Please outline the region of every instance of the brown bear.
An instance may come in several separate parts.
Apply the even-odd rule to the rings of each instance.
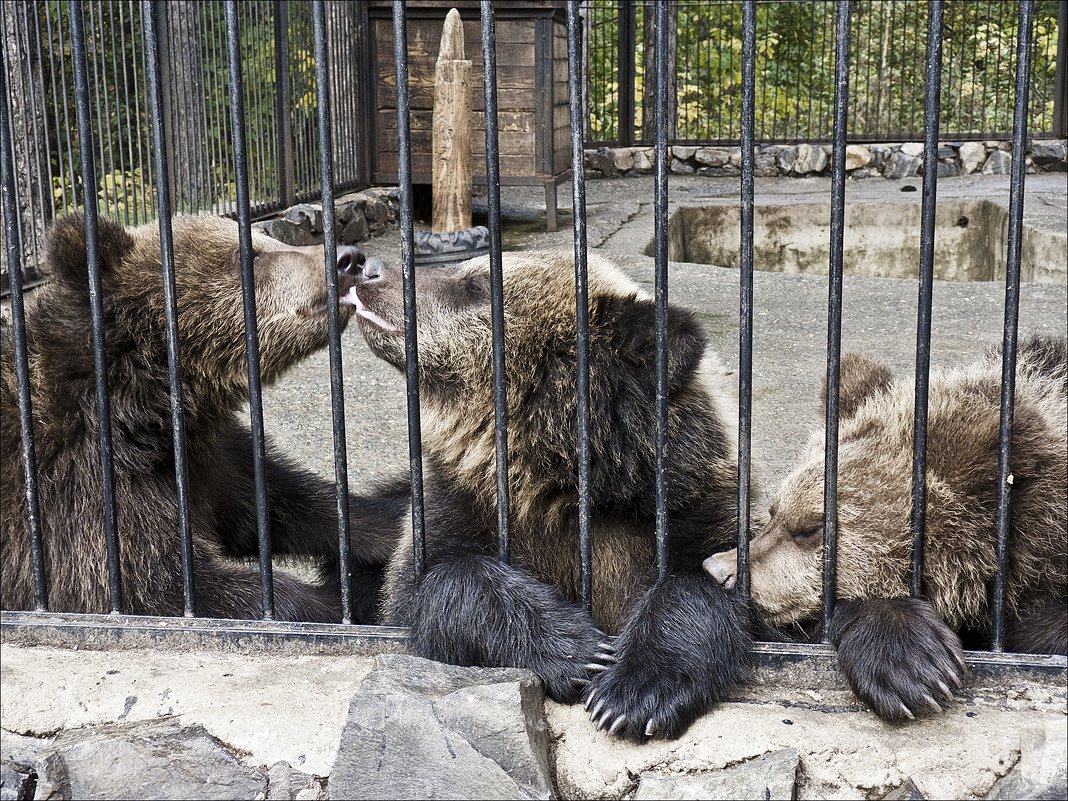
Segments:
[[[579,605],[575,263],[570,253],[505,253],[503,263],[511,515],[509,564],[498,559],[489,261],[485,258],[417,275],[417,320],[425,477],[426,568],[421,578],[415,577],[410,524],[388,570],[383,615],[385,623],[410,626],[413,649],[422,656],[456,664],[529,667],[541,675],[551,698],[568,703],[582,696],[598,725],[627,738],[674,737],[739,681],[747,661],[750,639],[747,606],[701,574],[700,561],[709,548],[725,548],[735,537],[737,481],[735,432],[723,371],[694,315],[678,305],[669,309],[668,574],[658,580],[655,535],[655,313],[653,299],[609,261],[589,255],[591,524],[593,617]],[[401,270],[389,265],[362,265],[348,300],[357,307],[360,328],[374,354],[401,369],[405,363]],[[618,636],[612,645],[598,627]]]
[[[899,720],[938,706],[935,695],[949,696],[946,681],[960,680],[960,637],[970,646],[987,646],[991,623],[990,590],[996,567],[994,544],[1001,384],[1001,353],[993,351],[977,364],[931,372],[929,392],[926,529],[923,588],[927,600],[908,598],[911,557],[911,493],[914,385],[911,380],[894,381],[886,366],[853,353],[842,356],[841,423],[839,442],[837,604],[831,631],[842,668],[854,691],[885,719]],[[1012,440],[1011,516],[1006,600],[1008,649],[1021,652],[1065,654],[1068,562],[1066,354],[1065,340],[1035,337],[1020,343]],[[782,626],[818,617],[821,595],[824,440],[822,430],[814,435],[802,464],[783,482],[771,506],[769,523],[749,545],[752,598],[770,624]],[[705,569],[724,586],[733,586],[736,554],[732,550],[706,559]]]
[[[258,553],[250,433],[235,415],[248,400],[248,391],[237,223],[210,216],[175,218],[173,228],[184,413],[188,454],[189,507],[195,565],[195,612],[203,617],[260,618],[260,581],[256,568],[239,562]],[[101,218],[99,238],[121,574],[125,613],[148,615],[181,615],[183,602],[158,224],[128,229]],[[44,265],[53,274],[49,284],[33,293],[26,315],[40,509],[50,610],[106,613],[110,608],[89,307],[86,244],[82,215],[58,219],[48,235]],[[335,490],[332,484],[298,469],[275,453],[267,459],[268,500],[274,553],[310,556],[321,564],[323,584],[306,583],[282,572],[275,575],[276,617],[295,620],[340,621]],[[322,248],[293,248],[261,235],[253,236],[262,379],[266,384],[327,342],[326,285]],[[0,330],[0,488],[4,497],[0,523],[0,606],[6,610],[32,609],[34,600],[11,332]],[[370,536],[357,563],[384,565],[394,543]],[[374,587],[356,587],[362,618],[372,619],[377,598]],[[364,529],[361,514],[379,514],[380,508],[350,503],[354,527]],[[363,259],[357,250],[341,248],[340,263]],[[339,290],[345,292],[353,280],[341,273]],[[341,308],[341,323],[349,321],[349,307]]]

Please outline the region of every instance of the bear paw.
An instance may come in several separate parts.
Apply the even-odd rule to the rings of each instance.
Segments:
[[[568,643],[556,643],[556,647],[549,649],[555,656],[543,655],[536,659],[533,668],[543,681],[546,693],[552,700],[565,704],[571,704],[579,701],[595,676],[609,665],[614,659],[597,644],[603,635],[594,628],[592,636],[573,636]]]
[[[917,598],[901,598],[838,602],[831,627],[831,639],[837,650],[839,666],[855,695],[870,706],[875,713],[888,722],[899,723],[929,712],[942,712],[938,699],[953,701],[950,685],[961,688],[961,678],[967,671],[959,638],[934,611],[927,601]]]
[[[598,730],[606,730],[608,734],[638,742],[654,737],[669,739],[679,736],[707,706],[702,692],[671,672],[661,670],[655,661],[629,655],[618,656],[612,643],[602,643],[597,662],[586,666],[595,674],[584,696],[584,706]]]

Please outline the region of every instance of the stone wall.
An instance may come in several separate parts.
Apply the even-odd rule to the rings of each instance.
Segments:
[[[399,210],[399,189],[395,187],[372,187],[359,192],[351,193],[335,198],[335,213],[336,239],[339,244],[354,244],[383,233],[396,227]],[[256,222],[253,228],[273,238],[291,245],[301,246],[323,244],[323,216],[321,203],[301,203],[286,209],[273,218]]]
[[[922,143],[848,144],[846,152],[846,168],[848,176],[855,179],[878,177],[901,179],[922,175],[924,147]],[[946,141],[938,144],[938,177],[972,174],[1009,174],[1011,167],[1011,141],[970,142]],[[755,147],[755,175],[762,177],[797,177],[829,174],[831,170],[831,146],[803,143],[795,145],[770,144]],[[670,160],[669,171],[676,174],[696,174],[714,177],[738,176],[741,172],[741,147],[702,147],[677,145],[669,148]],[[645,174],[652,172],[655,160],[654,148],[649,147],[587,149],[585,156],[586,175],[590,178]],[[1028,174],[1038,171],[1068,171],[1065,140],[1032,140],[1026,157]]]

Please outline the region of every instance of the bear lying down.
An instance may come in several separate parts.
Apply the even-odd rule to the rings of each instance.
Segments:
[[[592,615],[579,604],[575,290],[575,266],[570,253],[506,253],[504,263],[509,475],[511,493],[510,562],[499,561],[488,259],[417,274],[417,316],[425,477],[426,569],[415,578],[411,533],[406,533],[388,569],[383,614],[385,623],[411,626],[412,646],[422,656],[462,665],[529,667],[542,676],[550,696],[565,703],[583,697],[598,726],[632,739],[675,736],[740,680],[750,639],[745,605],[704,576],[699,567],[703,555],[732,543],[736,525],[736,449],[728,392],[718,384],[723,372],[692,312],[672,306],[669,313],[669,538],[667,576],[657,579],[655,527],[655,312],[652,298],[611,263],[591,253],[589,260]],[[362,265],[348,299],[357,309],[360,329],[373,352],[399,369],[405,364],[401,271],[392,266]],[[619,634],[613,645],[605,641],[604,632]]]
[[[911,494],[914,382],[893,380],[886,366],[855,354],[845,354],[842,363],[838,493],[837,605],[831,631],[842,669],[855,692],[883,717],[894,721],[937,706],[935,695],[949,696],[947,682],[960,677],[960,636],[968,646],[987,647],[991,622],[990,591],[995,573],[995,527],[1001,379],[1001,353],[994,352],[975,365],[931,372],[929,395],[926,530],[923,588],[927,601],[908,598],[911,557]],[[1019,347],[1011,467],[1012,480],[1006,608],[1006,647],[1013,652],[1065,654],[1068,577],[1066,405],[1066,340],[1032,337]],[[814,434],[803,462],[783,483],[772,502],[770,521],[749,545],[752,598],[770,623],[779,626],[818,618],[821,594],[824,441],[822,431]],[[710,556],[704,566],[723,586],[733,587],[736,553],[731,551]]]
[[[260,618],[262,612],[258,569],[240,562],[258,554],[251,435],[235,415],[248,400],[248,391],[237,223],[207,216],[176,218],[173,227],[184,412],[188,458],[189,508],[195,568],[195,612],[202,617]],[[123,611],[133,614],[181,615],[183,600],[158,225],[127,229],[102,218],[99,229]],[[83,217],[74,214],[58,220],[48,234],[44,264],[53,278],[33,295],[26,316],[45,571],[52,611],[107,612],[110,608],[88,294],[88,277]],[[276,616],[290,620],[341,621],[334,485],[301,471],[276,454],[267,454],[267,480],[273,553],[312,557],[321,567],[322,582],[302,582],[282,572],[274,575]],[[254,234],[256,295],[262,376],[265,385],[327,342],[325,273],[322,248],[294,248]],[[7,328],[0,329],[0,487],[4,499],[0,513],[0,607],[30,610],[34,603],[12,343]],[[368,581],[353,580],[358,619],[374,619],[378,585],[373,572],[389,558],[395,535],[377,524],[383,515],[397,517],[404,508],[403,497],[382,496],[373,504],[349,502],[353,528],[361,532],[355,574],[370,566]],[[359,251],[341,249],[338,261],[356,260]],[[340,290],[346,292],[353,279],[340,275]],[[352,312],[344,306],[340,322],[347,322]]]

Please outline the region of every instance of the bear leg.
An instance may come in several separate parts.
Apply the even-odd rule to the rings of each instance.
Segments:
[[[598,728],[638,742],[652,736],[670,739],[676,737],[741,680],[750,660],[749,610],[742,598],[724,591],[701,574],[673,574],[653,585],[636,605],[615,643],[615,662],[593,680],[585,696],[585,704]]]
[[[1008,623],[1006,635],[1006,647],[1010,652],[1023,653],[1068,655],[1068,608],[1063,602],[1059,604],[1052,604]]]
[[[253,620],[262,619],[261,583],[258,569],[209,561],[196,564],[196,598],[195,613],[200,617]],[[274,619],[279,620],[324,623],[338,623],[341,617],[339,592],[308,584],[288,574],[275,572],[273,576],[274,602]]]
[[[521,667],[531,669],[542,678],[548,695],[558,702],[571,703],[577,700],[588,681],[590,672],[604,667],[597,660],[603,636],[584,609],[565,600],[552,588],[519,569],[503,564],[493,556],[465,553],[428,565],[426,573],[417,584],[412,578],[391,597],[387,607],[386,622],[393,625],[409,625],[412,649],[422,657],[453,664],[492,667]]]
[[[924,598],[897,598],[837,602],[831,624],[831,642],[836,647],[839,665],[853,693],[887,722],[901,722],[928,711],[941,712],[941,707],[936,699],[953,700],[950,684],[961,687],[961,677],[966,671],[960,640]]]

